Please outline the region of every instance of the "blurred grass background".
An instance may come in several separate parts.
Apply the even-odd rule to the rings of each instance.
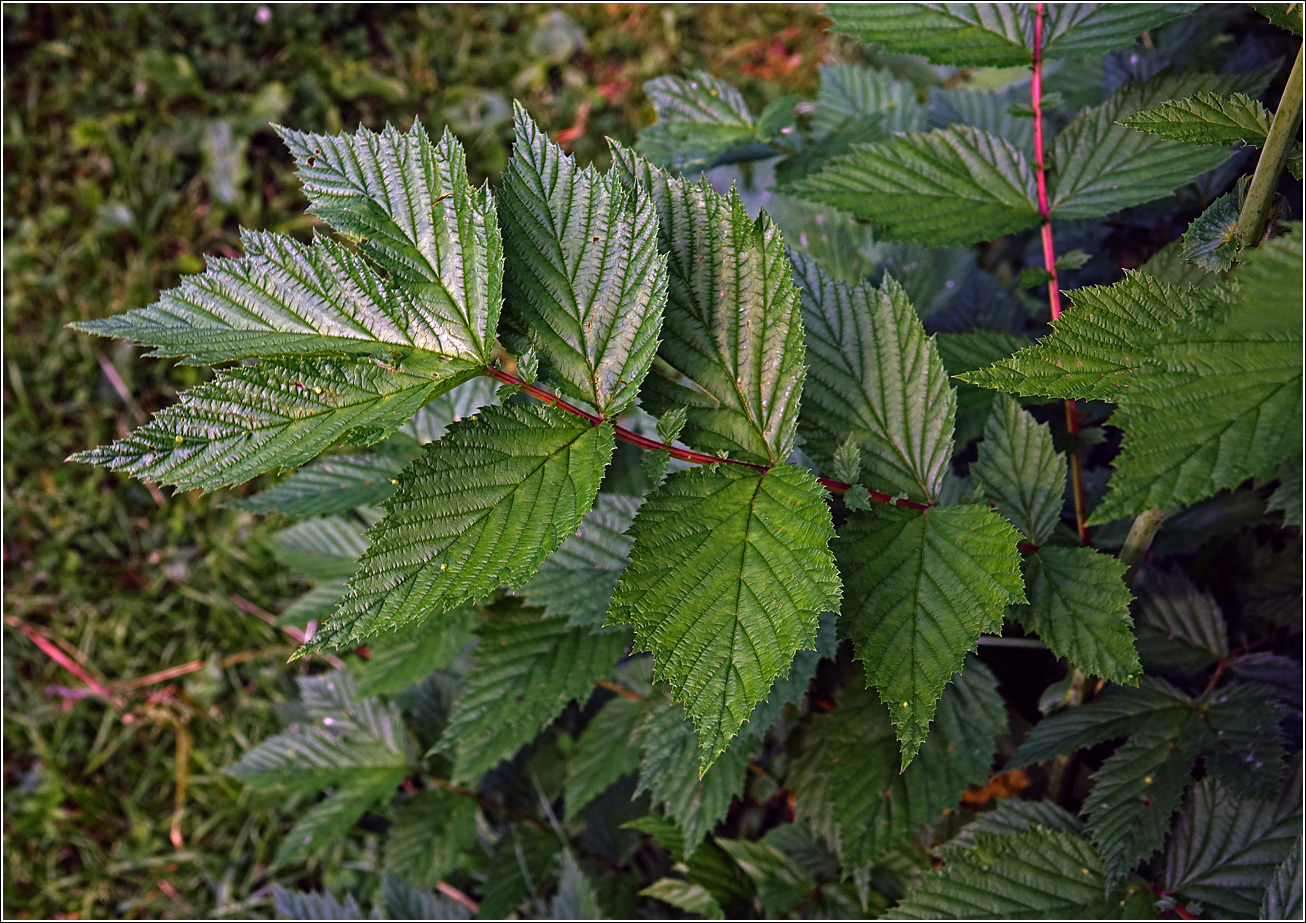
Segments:
[[[229,494],[173,496],[100,470],[62,463],[70,453],[115,438],[205,374],[63,329],[65,323],[145,305],[212,254],[238,254],[238,226],[305,234],[314,225],[270,120],[317,132],[422,120],[433,133],[448,123],[466,145],[474,177],[494,179],[507,162],[513,97],[583,161],[606,161],[605,134],[629,143],[653,115],[640,86],[652,76],[703,67],[736,83],[758,105],[783,92],[812,93],[828,42],[819,8],[810,5],[370,6],[4,6],[4,424],[3,441],[5,915],[12,917],[190,917],[268,915],[270,882],[343,884],[367,862],[345,847],[311,867],[270,867],[293,805],[254,802],[218,770],[276,727],[274,707],[290,691],[289,642],[257,616],[278,610],[303,587],[281,571],[261,541],[270,524],[222,506]],[[50,657],[50,650],[77,663],[119,701],[106,702]],[[129,682],[196,660],[204,667],[142,687]]]

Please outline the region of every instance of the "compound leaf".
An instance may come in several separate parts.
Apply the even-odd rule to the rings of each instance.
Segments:
[[[714,465],[673,474],[648,496],[633,522],[631,560],[614,594],[609,621],[634,627],[637,649],[653,652],[656,678],[666,680],[692,720],[703,745],[703,768],[710,766],[781,674],[787,672],[796,651],[813,647],[820,612],[838,608],[839,581],[828,545],[833,532],[823,490],[809,472],[781,464],[764,473],[742,466]]]
[[[800,424],[807,452],[827,470],[841,444],[850,436],[861,447],[862,469],[867,483],[923,501],[936,500],[950,466],[956,399],[934,341],[928,337],[903,288],[888,274],[878,288],[865,281],[852,286],[832,279],[815,262],[793,253],[812,362]]]
[[[681,437],[687,444],[705,451],[726,451],[739,459],[766,464],[785,462],[793,446],[805,367],[803,331],[798,294],[780,234],[768,215],[750,219],[736,190],[722,196],[706,182],[693,183],[667,175],[619,146],[613,144],[614,169],[651,194],[659,215],[659,247],[668,256],[669,288],[659,356],[691,382],[683,383],[657,373],[646,380],[640,399],[658,417],[674,406],[684,406],[688,420]]]
[[[875,686],[889,711],[902,746],[902,767],[906,768],[926,738],[935,707],[947,683],[961,669],[966,652],[975,650],[980,633],[998,631],[1006,605],[1025,601],[1019,567],[1018,534],[998,513],[981,506],[936,507],[923,511],[894,506],[878,506],[852,515],[834,545],[846,588],[839,632],[853,641],[857,656],[865,666],[869,685]]]
[[[1039,220],[1034,171],[1022,153],[1006,140],[963,124],[944,129],[906,134],[885,142],[856,145],[849,154],[830,160],[822,170],[793,183],[785,192],[841,208],[876,225],[883,240],[914,240],[937,246],[974,243],[1033,227]]]
[[[624,184],[615,172],[604,175],[592,168],[579,168],[574,159],[549,140],[518,105],[516,115],[516,144],[499,195],[507,254],[505,294],[509,322],[527,334],[551,367],[551,377],[566,396],[586,401],[605,417],[617,415],[632,402],[656,353],[667,284],[666,258],[658,252],[658,219],[648,192]]]
[[[596,426],[546,406],[487,408],[474,418],[452,425],[448,434],[403,472],[395,493],[386,503],[386,515],[371,533],[371,542],[339,612],[315,636],[308,649],[348,645],[374,633],[446,611],[466,600],[489,592],[502,584],[519,584],[534,574],[544,559],[575,531],[592,502],[615,445],[610,424]]]

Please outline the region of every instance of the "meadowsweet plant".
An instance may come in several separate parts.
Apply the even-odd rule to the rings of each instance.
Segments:
[[[360,899],[390,918],[647,915],[823,917],[1299,917],[1302,907],[1299,635],[1302,417],[1302,226],[1278,192],[1284,168],[1301,178],[1301,4],[1255,4],[1281,33],[1247,10],[1186,4],[833,4],[833,30],[865,44],[823,70],[816,100],[778,95],[756,115],[737,88],[708,73],[659,78],[645,88],[658,117],[632,150],[613,142],[608,169],[580,166],[518,107],[512,160],[495,188],[471,186],[460,142],[419,125],[327,136],[280,128],[322,231],[307,240],[250,230],[240,258],[217,260],[148,307],[77,326],[218,371],[121,441],[76,456],[160,484],[209,491],[296,469],[235,505],[297,518],[275,538],[285,564],[317,582],[281,618],[311,631],[299,655],[351,652],[343,669],[305,674],[284,732],[256,745],[228,773],[300,800],[280,857],[286,863],[353,848],[374,876],[358,896],[277,889],[282,914],[361,918]],[[1222,39],[1235,22],[1258,21],[1259,58]]]

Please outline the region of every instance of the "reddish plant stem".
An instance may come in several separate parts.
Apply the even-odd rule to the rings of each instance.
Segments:
[[[681,448],[641,435],[614,423],[614,434],[618,439],[644,449],[666,451],[673,457],[695,464],[729,464],[747,467],[764,473],[770,470],[769,466],[720,457]],[[486,374],[501,382],[519,387],[525,393],[549,405],[598,425],[607,422],[603,417],[588,412],[547,391],[523,381],[515,375],[494,367],[487,367]],[[883,492],[867,488],[868,498],[874,502],[925,511],[936,505],[893,496]],[[818,477],[819,483],[834,493],[846,493],[853,485],[825,477]],[[1018,549],[1026,553],[1038,552],[1038,546],[1027,542],[1018,542]]]
[[[1044,121],[1042,108],[1043,26],[1046,4],[1038,3],[1036,8],[1031,91],[1031,104],[1033,109],[1035,162],[1039,212],[1042,218],[1041,235],[1045,268],[1049,275],[1048,292],[1051,315],[1054,321],[1060,318],[1062,310],[1050,216],[1050,204],[1048,195],[1044,143]],[[1081,463],[1078,444],[1080,430],[1076,404],[1072,398],[1064,401],[1067,428],[1075,444],[1069,454],[1077,530],[1082,543],[1089,544],[1086,522],[1086,506]]]

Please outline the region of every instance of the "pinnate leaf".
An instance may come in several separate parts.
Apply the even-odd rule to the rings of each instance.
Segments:
[[[868,683],[876,688],[893,721],[902,750],[902,765],[905,770],[925,739],[941,693],[963,664],[965,653],[975,650],[981,632],[998,632],[1006,605],[1025,600],[1019,568],[1018,534],[998,513],[981,506],[936,507],[923,511],[894,506],[877,506],[851,516],[834,546],[846,588],[839,632],[853,641],[857,657],[865,664]]]
[[[347,645],[377,632],[441,613],[504,584],[520,584],[534,574],[546,556],[574,532],[593,501],[614,447],[611,425],[596,426],[548,407],[492,407],[451,427],[449,433],[403,472],[396,492],[386,503],[386,516],[371,532],[371,542],[340,610],[310,642],[312,649]]]
[[[842,443],[850,437],[860,449],[865,483],[924,501],[937,499],[951,456],[956,398],[933,340],[928,337],[903,288],[888,274],[878,288],[865,281],[852,286],[830,279],[816,262],[795,253],[793,258],[799,283],[812,363],[800,425],[808,454],[828,469]]]
[[[828,545],[833,533],[822,489],[811,474],[784,464],[763,473],[743,466],[718,465],[675,473],[645,499],[630,530],[634,541],[629,564],[614,594],[609,622],[633,626],[637,649],[653,652],[656,678],[668,681],[676,701],[682,702],[702,741],[704,768],[710,766],[770,689],[775,678],[786,672],[796,651],[813,646],[820,612],[838,608],[839,581]]]
[[[658,252],[658,219],[648,193],[625,184],[614,171],[604,176],[592,168],[583,168],[546,137],[518,105],[514,152],[499,195],[507,253],[505,294],[509,321],[526,332],[552,370],[552,377],[566,396],[586,401],[604,416],[614,416],[631,403],[658,349],[658,335],[667,287],[666,258]]]

